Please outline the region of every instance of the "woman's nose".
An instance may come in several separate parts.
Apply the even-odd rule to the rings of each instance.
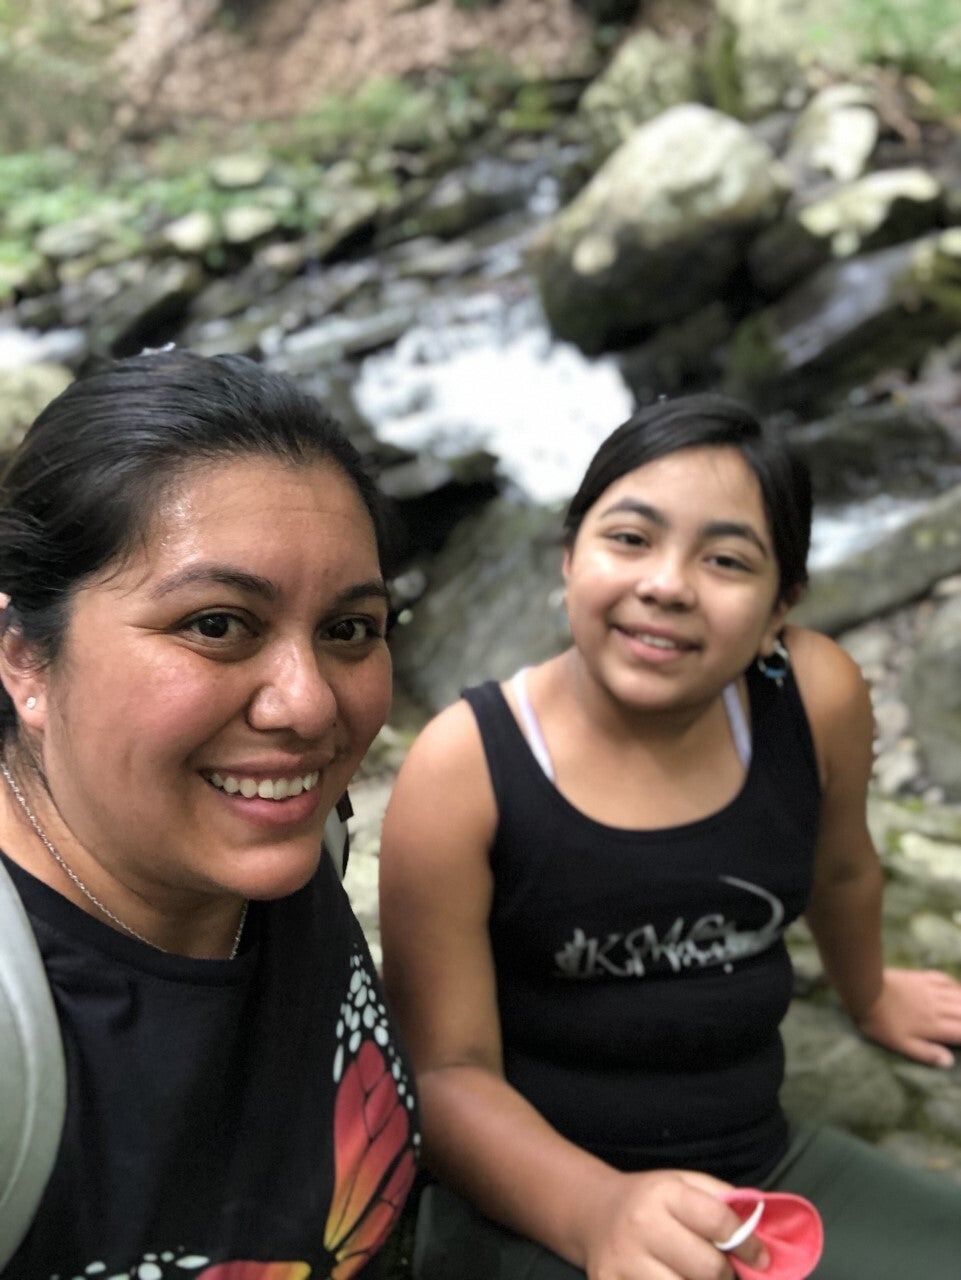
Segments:
[[[258,674],[259,678],[248,705],[247,718],[251,726],[260,731],[288,731],[305,740],[321,738],[336,722],[338,709],[336,692],[324,671],[312,646],[289,644],[263,655],[265,661]]]

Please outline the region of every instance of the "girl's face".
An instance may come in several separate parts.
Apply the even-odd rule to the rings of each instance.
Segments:
[[[574,643],[588,674],[617,702],[635,710],[660,711],[705,706],[761,653],[769,653],[789,607],[778,599],[779,572],[757,479],[736,449],[724,447],[697,447],[669,454],[620,477],[589,509],[564,560],[568,612]]]
[[[172,485],[161,501],[146,542],[117,572],[77,592],[63,651],[54,665],[31,676],[36,707],[23,718],[39,752],[53,801],[88,869],[92,857],[104,875],[159,908],[170,911],[221,895],[273,899],[303,886],[317,866],[325,820],[390,709],[390,662],[385,640],[387,603],[371,520],[351,482],[333,465],[288,466],[280,462],[245,459],[199,468]]]

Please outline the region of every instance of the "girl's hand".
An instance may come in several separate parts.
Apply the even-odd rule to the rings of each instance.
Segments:
[[[587,1244],[585,1269],[589,1280],[733,1280],[734,1272],[728,1259],[733,1256],[760,1270],[767,1266],[769,1260],[763,1244],[752,1235],[728,1255],[717,1248],[716,1242],[729,1239],[742,1223],[740,1217],[717,1197],[730,1186],[706,1175],[681,1171],[660,1171],[636,1174],[615,1174],[605,1212],[599,1214]]]
[[[939,971],[921,971],[885,968],[881,993],[865,1015],[855,1021],[860,1031],[873,1040],[905,1056],[926,1064],[947,1068],[954,1064],[954,1055],[944,1046],[961,1044],[961,983]]]

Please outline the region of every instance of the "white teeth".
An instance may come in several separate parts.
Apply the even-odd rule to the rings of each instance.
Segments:
[[[305,775],[292,778],[263,779],[259,780],[248,777],[239,777],[215,772],[209,775],[209,780],[213,786],[230,795],[240,794],[247,799],[257,797],[276,801],[296,796],[315,787],[319,779],[319,771],[313,771]]]
[[[679,644],[665,637],[652,635],[647,633],[640,633],[639,638],[645,643],[652,647],[668,650],[669,649],[673,650],[681,648]]]

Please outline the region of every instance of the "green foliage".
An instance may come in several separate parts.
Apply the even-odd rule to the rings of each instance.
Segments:
[[[0,0],[0,150],[9,151],[56,143],[90,147],[108,134],[112,108],[104,87],[102,42],[90,36],[67,0],[32,0],[29,6],[17,0]]]
[[[953,112],[961,109],[961,13],[956,0],[841,0],[836,22],[854,39],[861,61],[895,67],[901,71],[917,75],[929,83],[943,112]],[[813,34],[824,44],[833,38],[833,31],[825,29]]]

